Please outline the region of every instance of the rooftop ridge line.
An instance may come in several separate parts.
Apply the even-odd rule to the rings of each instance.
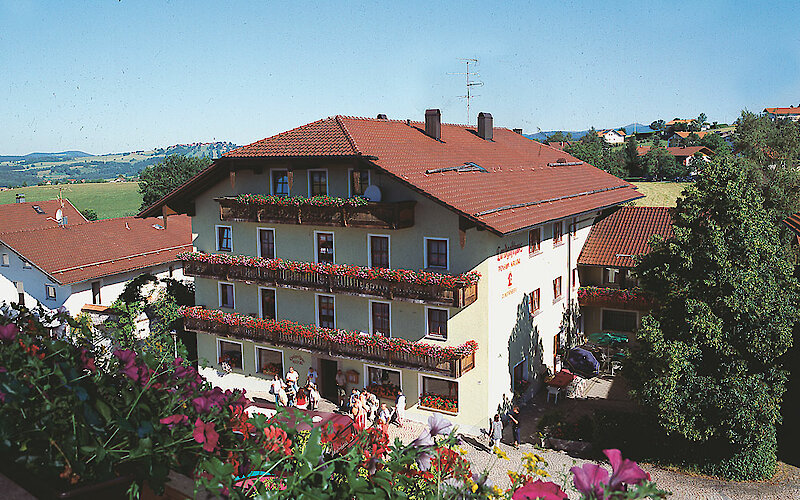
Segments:
[[[479,217],[502,211],[536,205],[568,199],[575,198],[580,196],[589,195],[600,193],[627,187],[625,184],[611,187],[599,189],[568,195],[547,199],[498,207],[496,208],[487,210],[474,214],[474,216]]]

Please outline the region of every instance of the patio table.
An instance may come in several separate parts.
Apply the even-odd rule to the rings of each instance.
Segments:
[[[567,370],[561,370],[552,377],[545,381],[547,385],[552,387],[563,388],[567,387],[575,378],[574,374]]]

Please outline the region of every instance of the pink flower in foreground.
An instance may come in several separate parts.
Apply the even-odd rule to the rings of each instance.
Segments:
[[[569,470],[573,473],[573,483],[576,489],[584,495],[600,499],[604,498],[603,491],[606,484],[608,483],[609,477],[608,471],[600,465],[588,463],[580,467],[573,467]]]
[[[625,484],[638,484],[645,480],[650,480],[650,475],[641,469],[636,462],[628,459],[622,459],[620,450],[616,449],[607,449],[602,451],[607,456],[612,467],[612,473],[609,484],[611,491],[623,489]]]
[[[84,368],[88,370],[92,373],[95,373],[97,370],[94,358],[90,356],[88,351],[84,348],[82,348],[80,354],[80,358]]]
[[[135,362],[136,356],[134,352],[130,350],[117,350],[112,354],[119,359],[121,366],[121,372],[135,382],[139,380],[139,370],[136,366]]]
[[[0,326],[0,339],[6,342],[10,342],[14,340],[19,332],[19,329],[14,323]]]
[[[193,434],[194,439],[199,443],[203,444],[203,450],[210,453],[216,449],[219,435],[214,429],[214,422],[204,423],[197,417]]]
[[[171,429],[174,425],[184,424],[188,423],[188,416],[181,414],[177,414],[162,418],[159,422],[162,424],[166,424]]]
[[[552,482],[547,482],[537,479],[536,481],[527,483],[515,491],[512,496],[512,500],[564,500],[568,498],[565,492],[556,484]]]

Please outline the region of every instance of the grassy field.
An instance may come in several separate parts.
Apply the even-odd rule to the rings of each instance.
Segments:
[[[634,184],[645,197],[634,202],[636,206],[675,206],[678,197],[686,186],[692,183],[668,182],[635,182]]]
[[[8,190],[0,192],[0,204],[14,203],[16,193],[25,193],[26,202],[56,199],[61,191],[63,197],[69,200],[78,210],[91,209],[95,211],[101,219],[133,215],[137,213],[142,202],[142,197],[138,190],[138,182],[122,182],[118,183],[101,183],[67,184],[44,186],[33,186]]]

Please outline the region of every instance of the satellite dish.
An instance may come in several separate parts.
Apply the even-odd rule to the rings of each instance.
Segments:
[[[58,208],[55,214],[55,220],[59,223],[62,221],[63,217],[63,212],[61,208]]]
[[[380,188],[374,185],[370,185],[365,189],[364,193],[364,197],[368,200],[374,202],[380,202],[382,198],[382,194]]]

